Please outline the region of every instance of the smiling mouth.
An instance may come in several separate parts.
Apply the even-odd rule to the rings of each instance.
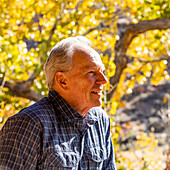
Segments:
[[[99,95],[103,94],[102,93],[101,91],[92,91],[91,93]]]

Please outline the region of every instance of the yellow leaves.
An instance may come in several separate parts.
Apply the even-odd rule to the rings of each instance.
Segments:
[[[76,3],[78,2],[76,1],[72,1],[74,0],[70,1],[70,2],[66,4],[66,9],[72,8],[73,9],[74,8]]]
[[[35,31],[34,35],[34,39],[35,41],[39,41],[40,43],[41,39],[41,35],[39,30]]]
[[[158,62],[157,62],[153,64],[153,72],[151,80],[151,84],[154,85],[158,85],[159,83],[160,82],[164,80],[165,79],[165,75],[167,75],[167,73],[168,72],[164,71],[167,66],[166,67],[166,62],[162,61]]]
[[[137,24],[139,21],[138,20],[134,18],[133,20],[132,18],[132,23]]]
[[[144,84],[146,81],[147,80],[145,76],[138,74],[138,76],[136,76],[136,81],[137,79],[138,84]]]
[[[28,18],[24,18],[24,22],[26,23],[30,22],[32,18],[30,17]]]
[[[62,29],[61,25],[57,25],[57,29],[60,33],[61,28]]]
[[[10,91],[9,90],[7,87],[3,87],[3,91],[6,92]]]
[[[6,56],[6,53],[5,52],[1,52],[0,55],[0,63],[3,63]],[[0,69],[1,70],[2,70],[2,66]]]
[[[114,101],[111,103],[111,109],[110,114],[114,115],[116,113],[117,105],[118,107],[118,102]]]
[[[42,25],[44,24],[44,20],[41,16],[39,19],[39,25],[43,26]]]
[[[18,97],[8,96],[10,95],[4,95],[3,92],[5,91],[1,91],[0,94],[0,98],[2,99],[0,107],[0,126],[3,120],[3,124],[4,124],[8,117],[13,115],[17,113],[20,110],[25,107],[29,105],[30,101],[26,99]],[[1,130],[2,125],[0,128]]]
[[[126,169],[142,169],[145,167],[146,170],[150,170],[151,169],[156,170],[163,169],[164,165],[165,166],[163,162],[164,157],[163,154],[159,148],[157,148],[158,144],[158,142],[155,138],[153,133],[147,134],[143,132],[142,132],[137,135],[137,141],[130,144],[134,145],[133,146],[132,149],[131,149],[127,151],[121,151],[117,153],[117,159],[121,162],[117,162],[117,169],[123,168]]]
[[[114,76],[116,68],[116,66],[112,60],[109,61],[109,66],[107,74],[108,74],[108,77],[110,77]]]
[[[7,24],[6,23],[4,19],[1,23],[1,27],[3,27]]]
[[[141,69],[141,70],[143,73],[145,77],[150,77],[151,75],[152,66],[151,63],[148,63],[144,65]]]
[[[136,72],[136,70],[135,66],[134,67],[133,65],[128,67],[124,70],[129,74],[134,75]]]
[[[83,23],[88,26],[89,25],[94,26],[100,24],[98,23],[100,22],[95,19],[95,15],[93,14],[91,15],[87,15],[87,16],[83,18]]]
[[[103,58],[101,58],[103,63],[107,69],[109,61],[109,56],[107,55],[104,56],[101,57]]]
[[[158,42],[154,42],[154,44],[153,42],[151,47],[155,48],[154,49],[158,48],[160,44]]]
[[[15,0],[8,4],[6,4],[1,0],[0,16],[2,20],[0,26],[1,38],[0,39],[2,46],[0,46],[0,79],[6,74],[6,80],[14,80],[12,81],[26,80],[32,74],[34,70],[42,70],[42,66],[40,60],[40,56],[43,63],[46,59],[49,49],[53,46],[60,40],[69,36],[81,35],[102,22],[103,22],[104,26],[89,33],[86,37],[90,39],[93,42],[95,49],[102,53],[109,48],[111,48],[111,60],[108,55],[101,56],[102,60],[106,67],[106,75],[110,77],[114,76],[116,67],[113,61],[114,59],[114,48],[116,41],[120,38],[117,34],[117,19],[120,14],[125,12],[132,22],[132,23],[136,23],[144,17],[142,16],[150,14],[150,5],[143,7],[147,11],[142,11],[138,8],[143,5],[145,1],[137,0],[119,0],[113,1],[109,0],[105,1],[83,0],[85,1],[71,0],[67,1],[57,0],[38,0],[34,1],[30,0]],[[168,38],[170,35],[167,31],[155,31],[149,31],[136,37],[129,46],[127,54],[131,62],[123,72],[116,90],[111,101],[104,101],[105,107],[110,108],[112,132],[112,138],[116,146],[122,128],[115,126],[114,117],[117,109],[127,104],[122,99],[123,95],[132,93],[136,83],[143,84],[148,77],[153,76],[150,80],[152,84],[157,85],[161,80],[170,79],[168,72],[166,70],[166,61],[158,62],[152,62],[155,59],[162,55],[167,55],[164,43],[167,43],[167,49],[169,49],[170,40]],[[131,169],[136,168],[135,162],[131,158],[137,156],[140,158],[136,165],[141,169],[143,162],[150,161],[146,154],[154,148],[150,145],[156,146],[156,140],[151,136],[140,134],[138,137],[137,143],[135,146],[137,151],[131,151],[125,156],[122,155],[123,165],[118,168]],[[24,100],[22,98],[12,97],[7,95],[8,89],[3,87],[2,95],[4,103],[1,104],[0,119],[5,115],[5,119],[30,103],[30,101]],[[43,93],[46,93],[44,73],[42,71],[35,81],[32,89]],[[39,41],[42,43],[35,49],[28,51],[24,42],[25,37],[29,39],[34,39],[34,41]],[[49,38],[56,19],[57,19],[56,29],[55,30],[51,42],[46,42]],[[112,89],[111,85],[108,82],[104,95],[110,90]],[[123,9],[119,14],[116,10],[118,6]],[[140,60],[151,61],[153,64],[142,62]],[[168,98],[164,97],[162,102],[166,103]],[[33,18],[39,20],[39,23],[33,22]],[[158,6],[154,9],[161,12]],[[130,124],[126,123],[126,127],[130,127]],[[76,10],[75,7],[78,3],[78,7]],[[35,17],[36,13],[39,17]],[[154,17],[148,16],[152,19]]]
[[[95,3],[93,2],[94,0],[89,1],[87,0],[86,0],[88,8],[89,7],[90,7]]]
[[[1,119],[6,118],[13,115],[15,113],[15,109],[13,105],[9,104],[5,104],[7,105],[4,105],[4,107],[0,109],[1,112],[0,117]],[[1,111],[1,109],[2,109],[2,110]]]
[[[119,135],[117,134],[119,133],[112,133],[112,136],[110,136],[114,139],[118,140]]]
[[[143,132],[141,132],[137,137],[136,147],[139,148],[149,148],[149,150],[152,150],[157,146],[158,142],[155,138],[156,137],[152,134],[154,133],[150,133],[149,135]]]
[[[145,77],[150,77],[151,76],[151,72],[149,71],[144,71],[143,73]]]
[[[12,43],[16,43],[17,39],[18,40],[16,36],[12,36],[10,39]]]
[[[125,83],[126,87],[125,85],[125,90],[126,94],[129,94],[133,92],[133,90],[131,89],[133,89],[136,82],[136,80],[127,80]]]
[[[82,5],[81,8],[82,11],[84,11],[88,8],[89,8],[93,5],[93,1],[95,0],[87,1],[89,0],[85,0]]]
[[[49,11],[51,7],[52,9],[53,5],[52,1],[49,2],[51,3],[47,3],[47,1],[45,0],[37,0],[34,5],[35,9],[35,10],[37,14],[44,13],[44,9],[50,8],[49,9]]]

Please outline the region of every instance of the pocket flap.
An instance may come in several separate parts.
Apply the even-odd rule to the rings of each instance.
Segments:
[[[51,167],[62,167],[69,168],[78,166],[79,159],[79,155],[73,151],[57,150],[50,151],[52,150],[48,151],[48,157],[47,155],[48,159],[47,157],[48,166]]]
[[[101,162],[105,160],[106,158],[107,160],[108,155],[107,157],[106,147],[103,145],[102,147],[98,146],[92,147],[87,148],[86,153],[87,157],[92,160],[96,162]]]

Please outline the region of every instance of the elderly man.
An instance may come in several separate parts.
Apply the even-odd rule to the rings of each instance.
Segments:
[[[105,112],[100,108],[102,91],[103,85],[108,81],[103,73],[104,67],[99,55],[95,50],[91,48],[91,43],[87,38],[80,36],[65,39],[58,43],[52,50],[44,67],[48,86],[50,90],[48,97],[44,98],[38,102],[29,107],[24,109],[14,116],[9,118],[3,128],[0,135],[0,169],[25,170],[42,169],[50,170],[54,169],[91,170],[116,170],[113,147],[110,135],[110,123],[109,118]]]

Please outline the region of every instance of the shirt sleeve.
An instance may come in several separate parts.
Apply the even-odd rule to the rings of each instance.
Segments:
[[[36,168],[39,153],[40,135],[40,128],[38,127],[36,122],[28,116],[24,115],[18,115],[8,119],[1,131],[0,134],[0,169],[4,170],[17,169],[17,170],[24,169],[30,169],[32,170]]]
[[[109,116],[106,122],[107,127],[106,130],[106,145],[107,149],[106,149],[108,153],[107,154],[108,156],[109,154],[108,159],[104,160],[103,164],[103,168],[104,166],[106,170],[116,170],[116,166],[115,159],[114,150],[111,138],[110,129],[110,119]]]

